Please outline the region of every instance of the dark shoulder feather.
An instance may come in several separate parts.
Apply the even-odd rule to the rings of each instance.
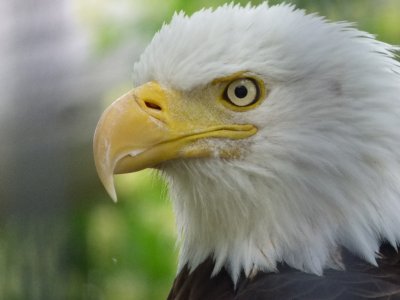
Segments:
[[[383,299],[400,300],[400,254],[390,246],[386,244],[381,247],[378,262],[379,266],[375,267],[356,257],[346,250],[342,251],[343,262],[346,267],[346,271],[326,270],[323,276],[318,276],[298,271],[283,264],[279,266],[279,272],[273,273],[266,273],[260,272],[253,278],[247,278],[242,274],[235,290],[228,272],[224,268],[215,276],[210,278],[214,265],[212,259],[208,259],[190,273],[186,265],[178,275],[169,294],[168,300],[197,300],[204,299],[233,300],[262,299],[303,300],[307,299],[330,300]]]

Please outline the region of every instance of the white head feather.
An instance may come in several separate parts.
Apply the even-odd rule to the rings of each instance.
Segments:
[[[158,32],[134,68],[134,78],[137,85],[153,80],[172,88],[183,90],[204,86],[215,78],[241,71],[250,71],[261,77],[267,84],[270,92],[266,100],[256,109],[236,114],[238,122],[254,124],[260,131],[242,144],[248,151],[242,159],[226,161],[218,159],[173,161],[165,167],[177,216],[177,222],[182,234],[181,265],[188,263],[192,269],[210,255],[216,260],[215,273],[225,265],[235,282],[243,269],[247,275],[253,270],[274,271],[278,262],[283,262],[302,271],[321,274],[326,267],[335,267],[334,256],[338,246],[343,246],[374,265],[381,240],[387,240],[395,247],[400,241],[400,66],[393,58],[394,47],[376,40],[369,34],[356,30],[346,23],[331,23],[315,15],[309,15],[288,5],[272,6],[264,4],[256,7],[228,5],[212,10],[202,10],[189,17],[180,12]]]

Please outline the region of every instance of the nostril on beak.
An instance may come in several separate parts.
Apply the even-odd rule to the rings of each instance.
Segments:
[[[162,110],[161,106],[160,106],[157,104],[153,102],[147,100],[145,101],[144,102],[144,103],[148,108],[161,111]]]

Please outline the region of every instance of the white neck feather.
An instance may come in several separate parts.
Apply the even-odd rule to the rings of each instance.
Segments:
[[[344,246],[372,264],[376,264],[375,260],[381,240],[385,239],[395,245],[400,241],[400,221],[398,217],[400,210],[398,178],[390,178],[390,167],[386,178],[372,169],[379,166],[360,163],[354,174],[348,173],[356,164],[346,170],[345,157],[343,163],[333,167],[324,164],[301,167],[287,157],[287,163],[281,162],[281,170],[267,169],[241,161],[197,160],[175,162],[166,168],[171,188],[171,193],[176,213],[178,226],[181,238],[180,269],[187,263],[192,270],[210,255],[215,261],[214,275],[223,267],[227,268],[235,284],[242,270],[248,276],[255,271],[276,271],[276,264],[283,261],[290,266],[303,271],[322,275],[324,268],[342,268],[335,256],[338,246]]]

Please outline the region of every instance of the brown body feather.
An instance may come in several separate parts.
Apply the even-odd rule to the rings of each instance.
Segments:
[[[325,300],[382,299],[400,299],[400,254],[391,246],[384,244],[380,250],[379,266],[375,267],[356,257],[346,250],[342,250],[342,256],[346,271],[326,270],[323,276],[308,274],[283,265],[279,265],[279,272],[273,273],[266,273],[260,272],[253,278],[247,278],[242,274],[235,290],[228,272],[224,268],[215,276],[211,278],[211,274],[214,266],[212,259],[208,259],[190,273],[186,265],[176,278],[167,300],[202,300],[206,299],[231,300],[263,299],[298,300],[312,299]]]

